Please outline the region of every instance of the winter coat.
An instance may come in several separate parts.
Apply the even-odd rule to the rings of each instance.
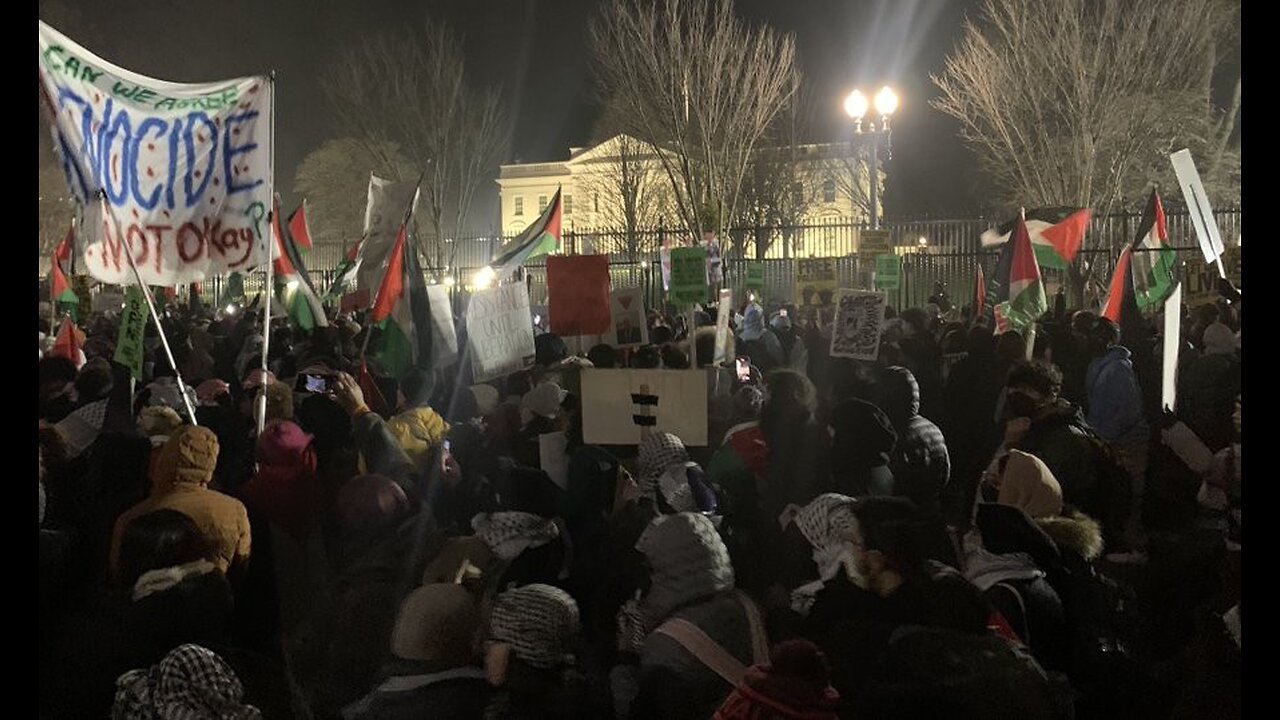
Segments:
[[[1223,354],[1208,354],[1188,361],[1180,370],[1177,381],[1177,414],[1211,451],[1216,452],[1230,444],[1233,436],[1233,421],[1234,401],[1241,390],[1241,364],[1235,356]]]
[[[873,404],[857,399],[848,399],[832,409],[832,491],[849,496],[894,495],[894,477],[890,467],[890,459],[898,439],[897,434],[887,416]]]
[[[405,451],[415,468],[420,469],[425,467],[432,454],[442,443],[449,429],[449,424],[432,407],[413,407],[396,415],[387,421],[387,429]]]
[[[1102,438],[1113,443],[1127,443],[1145,440],[1149,430],[1143,414],[1142,394],[1135,376],[1130,351],[1122,346],[1112,346],[1104,355],[1094,358],[1089,365],[1086,377],[1086,384],[1088,396],[1088,411],[1086,418]]]
[[[940,497],[950,478],[950,460],[945,439],[941,431],[933,422],[919,415],[920,403],[919,388],[911,371],[901,367],[886,368],[881,377],[880,400],[879,405],[892,422],[898,436],[891,458],[890,466],[894,479],[895,495],[909,498],[926,512],[936,513],[940,511]]]
[[[384,668],[382,679],[367,696],[345,708],[342,713],[343,720],[410,720],[430,716],[463,720],[481,720],[491,692],[482,669],[478,667],[449,667],[443,662],[397,660]]]
[[[1093,515],[1101,492],[1097,470],[1097,440],[1091,438],[1094,432],[1085,419],[1079,407],[1060,399],[1056,404],[1033,418],[1029,430],[1013,447],[1038,457],[1047,466],[1062,488],[1063,501]]]

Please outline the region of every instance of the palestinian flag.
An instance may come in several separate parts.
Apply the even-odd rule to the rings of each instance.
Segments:
[[[83,354],[81,350],[84,340],[84,335],[70,317],[64,317],[50,353],[51,356],[63,357],[75,363],[78,369],[83,363]]]
[[[1126,247],[1119,257],[1109,285],[1107,298],[1100,312],[1101,316],[1109,319],[1120,326],[1122,318],[1124,305],[1133,295],[1133,276],[1130,272],[1133,253],[1131,247]]]
[[[378,354],[382,375],[399,378],[412,366],[430,363],[431,355],[432,329],[429,300],[414,244],[408,243],[407,222],[401,225],[385,276],[371,311],[370,321],[379,324],[382,331],[381,346]]]
[[[1008,299],[995,307],[998,327],[1002,320],[1011,329],[1021,332],[1033,325],[1046,312],[1048,305],[1036,258],[1026,223],[1019,217],[1012,233],[1010,268],[1008,278]]]
[[[290,217],[288,221],[288,228],[294,243],[300,248],[304,250],[311,250],[313,245],[306,216],[306,201],[304,199],[301,205]]]
[[[71,226],[66,234],[55,250],[51,264],[51,273],[50,277],[51,293],[54,304],[64,303],[79,304],[79,299],[72,288],[64,266],[72,257],[74,241],[74,226]]]
[[[1137,233],[1131,260],[1133,290],[1139,310],[1145,315],[1150,315],[1162,310],[1165,301],[1173,292],[1177,285],[1177,253],[1168,243],[1166,220],[1161,200],[1157,191],[1153,189]]]
[[[561,198],[561,191],[559,188],[551,202],[538,219],[529,226],[519,235],[501,248],[490,262],[490,266],[499,278],[504,277],[532,258],[549,254],[556,250],[561,240],[562,215]]]
[[[281,301],[292,323],[303,330],[309,331],[317,327],[328,327],[328,322],[323,307],[315,291],[292,236],[283,230],[279,221],[279,208],[277,203],[273,227],[276,237],[276,253],[273,270],[277,296]],[[301,208],[289,218],[289,226],[294,227],[296,216],[301,212]]]
[[[1064,269],[1074,260],[1082,246],[1084,237],[1091,219],[1090,209],[1044,208],[1026,211],[1025,222],[1038,263],[1044,267]],[[1006,243],[1009,239],[1015,223],[1011,221],[995,229],[984,232],[981,237],[982,247],[990,247]]]
[[[345,292],[349,284],[354,280],[359,264],[359,253],[363,238],[349,249],[343,261],[335,271],[334,277],[326,293],[326,298],[340,298]]]

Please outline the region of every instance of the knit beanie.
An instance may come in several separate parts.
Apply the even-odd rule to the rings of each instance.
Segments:
[[[206,486],[212,478],[216,465],[219,449],[219,443],[213,431],[201,426],[186,425],[176,429],[162,448],[157,461],[155,488],[169,488],[178,483],[190,485]]]
[[[687,513],[660,516],[653,520],[641,535],[635,547],[646,557],[651,570],[651,588],[643,603],[643,611],[650,627],[654,627],[678,607],[734,587],[734,574],[728,552],[711,519],[701,514]]]
[[[137,424],[140,430],[148,437],[168,437],[179,427],[183,424],[182,418],[175,410],[167,406],[156,405],[143,408],[139,413]]]
[[[262,718],[258,709],[243,702],[244,688],[232,668],[214,652],[198,645],[186,644],[173,649],[156,665],[148,669],[133,670],[122,675],[116,682],[116,692],[112,715],[115,720],[153,720],[161,718],[217,718],[221,720],[248,720]]]
[[[314,466],[314,458],[313,437],[292,421],[280,420],[266,425],[258,439],[258,458],[261,463],[269,466],[310,465]]]
[[[571,648],[579,629],[579,612],[576,602],[560,588],[542,584],[530,584],[501,593],[495,599],[489,622],[489,639],[508,644],[517,658],[531,666],[542,669],[556,669],[573,663]]]
[[[441,661],[454,666],[466,665],[472,661],[474,653],[473,643],[480,625],[480,613],[472,596],[462,585],[451,583],[426,584],[413,591],[401,604],[391,638],[391,651],[395,656],[406,660]]]
[[[825,656],[811,641],[799,639],[782,642],[773,649],[769,664],[749,668],[740,684],[715,713],[712,720],[837,720],[836,708],[841,696],[830,684],[830,671]]]
[[[549,418],[554,418],[561,413],[561,405],[568,393],[557,384],[553,382],[544,382],[534,388],[523,396],[520,407],[522,423],[527,424],[536,417]]]
[[[1062,488],[1050,469],[1036,456],[1017,450],[1009,450],[997,497],[997,503],[1018,507],[1034,519],[1059,515],[1063,508],[1063,495]]]

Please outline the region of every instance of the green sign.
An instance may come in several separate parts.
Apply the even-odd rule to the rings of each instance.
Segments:
[[[764,276],[765,272],[765,267],[763,262],[746,262],[746,287],[749,289],[756,289],[763,290],[765,286]]]
[[[137,285],[127,287],[126,294],[126,309],[120,325],[116,350],[113,360],[129,368],[131,375],[138,380],[142,380],[143,356],[143,338],[148,319],[148,308],[144,294]]]
[[[901,270],[901,258],[893,254],[876,256],[875,275],[875,285],[877,290],[896,290],[900,288]]]
[[[708,288],[707,271],[707,254],[705,248],[699,247],[688,248],[674,248],[671,252],[671,281],[669,295],[671,302],[678,304],[692,304],[706,301]]]

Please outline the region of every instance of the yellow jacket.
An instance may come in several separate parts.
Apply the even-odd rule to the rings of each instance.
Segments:
[[[415,407],[400,413],[387,421],[387,428],[399,443],[416,468],[420,469],[424,468],[434,450],[442,444],[450,427],[443,417],[429,407]]]

